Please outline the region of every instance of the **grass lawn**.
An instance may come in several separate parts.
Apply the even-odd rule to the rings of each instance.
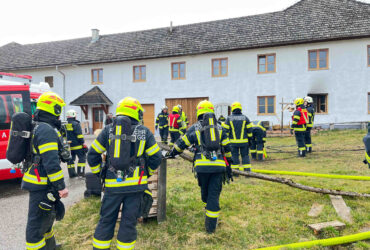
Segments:
[[[292,188],[285,185],[256,179],[240,177],[236,178],[233,183],[224,186],[220,199],[221,213],[217,230],[215,234],[211,235],[206,234],[204,228],[204,210],[200,197],[200,191],[191,169],[191,164],[181,159],[168,161],[167,212],[167,221],[159,225],[154,220],[137,226],[138,232],[137,249],[250,249],[352,234],[360,232],[361,228],[370,227],[370,199],[362,198],[343,198],[350,208],[354,221],[353,225],[347,224],[344,230],[339,232],[334,229],[329,229],[317,236],[306,226],[309,224],[337,220],[341,221],[332,206],[328,195],[317,194]],[[282,170],[332,174],[357,175],[370,175],[370,170],[361,162],[364,158],[364,151],[345,151],[349,149],[358,149],[363,147],[362,138],[366,132],[358,130],[346,130],[344,131],[325,131],[313,136],[313,153],[304,159],[296,158],[296,149],[294,137],[281,138],[268,138],[267,145],[268,160],[260,163],[252,162],[252,167],[258,169]],[[80,202],[69,209],[64,220],[57,223],[55,228],[57,240],[65,245],[63,249],[92,249],[92,237],[99,218],[100,199],[91,198]],[[365,193],[370,193],[370,181],[362,181],[293,176],[283,176],[305,185]],[[311,218],[307,214],[314,202],[325,205],[323,211],[317,218]],[[355,243],[345,247],[352,249],[370,249],[370,241]],[[276,153],[279,149],[291,153]]]

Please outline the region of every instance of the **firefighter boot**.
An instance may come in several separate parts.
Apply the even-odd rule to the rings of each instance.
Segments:
[[[77,177],[76,171],[75,170],[74,165],[70,165],[72,166],[68,166],[68,170],[69,178],[73,178]]]
[[[306,147],[307,154],[308,153],[312,153],[312,147]]]
[[[257,160],[259,161],[263,161],[263,154],[257,154]]]
[[[57,245],[55,239],[55,237],[53,236],[50,238],[45,240],[45,249],[48,250],[53,250],[57,249]]]
[[[77,172],[78,176],[82,178],[85,177],[85,167],[77,167]]]
[[[252,159],[256,160],[257,158],[257,154],[255,153],[251,153],[251,155]]]
[[[207,216],[205,218],[205,228],[207,233],[210,234],[214,233],[216,230],[218,218],[211,218]]]
[[[305,157],[306,155],[306,150],[298,150],[298,156],[301,157]]]

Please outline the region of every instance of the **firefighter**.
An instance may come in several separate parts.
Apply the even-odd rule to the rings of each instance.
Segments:
[[[304,104],[307,110],[308,116],[308,121],[305,136],[305,140],[307,154],[312,152],[312,148],[311,131],[313,127],[314,122],[315,112],[313,105],[313,101],[312,97],[308,96],[307,95],[304,99]]]
[[[230,139],[232,156],[233,160],[232,168],[237,169],[239,168],[240,171],[250,171],[251,165],[249,155],[249,147],[250,139],[252,136],[252,125],[249,120],[246,116],[242,114],[242,105],[238,102],[234,102],[231,107],[232,113],[226,120],[226,121],[223,125],[229,135]],[[239,152],[242,159],[242,164],[240,167]]]
[[[120,224],[117,236],[117,242],[116,244],[118,249],[133,249],[137,238],[137,231],[136,229],[137,219],[140,215],[140,208],[143,195],[148,186],[146,181],[154,172],[161,163],[162,155],[160,149],[155,140],[154,136],[147,127],[140,125],[143,115],[143,108],[137,99],[130,97],[126,97],[119,102],[116,111],[116,116],[127,116],[131,121],[133,133],[135,139],[133,143],[135,148],[137,164],[135,168],[126,178],[121,181],[118,180],[116,174],[112,171],[110,166],[105,166],[102,170],[102,159],[101,155],[105,152],[109,152],[110,142],[110,130],[113,130],[114,122],[105,127],[94,141],[89,149],[88,158],[88,162],[93,173],[97,175],[101,172],[106,174],[102,177],[105,184],[105,194],[102,203],[100,213],[100,219],[96,228],[93,240],[93,249],[110,249],[111,242],[114,235],[114,231],[120,209],[122,204],[122,212]],[[143,174],[139,174],[141,166],[145,166]],[[107,162],[111,161],[108,153]]]
[[[85,173],[86,157],[86,150],[85,152],[86,145],[84,145],[84,138],[81,127],[80,122],[76,118],[77,114],[75,110],[71,109],[72,110],[68,110],[66,114],[68,123],[66,125],[67,139],[70,143],[71,155],[71,159],[68,163],[68,168],[69,178],[73,178],[77,176],[84,177]],[[77,171],[77,175],[75,171],[75,163],[76,155],[78,158]]]
[[[219,115],[221,116],[218,118],[218,124],[222,125],[222,122],[223,124],[226,120],[226,119],[223,115]]]
[[[172,110],[172,114],[169,115],[169,130],[171,138],[171,140],[169,144],[171,147],[180,137],[180,136],[184,134],[186,130],[186,125],[181,118],[180,113],[179,115],[179,110],[178,106],[174,106]]]
[[[261,161],[263,160],[263,156],[265,152],[264,144],[266,143],[266,129],[263,125],[262,121],[253,121],[252,124],[252,135],[253,133],[251,140],[251,148],[250,150],[252,158]]]
[[[22,180],[22,189],[29,190],[29,204],[28,217],[26,229],[26,249],[54,249],[57,247],[54,236],[53,225],[56,216],[58,216],[56,202],[61,198],[65,198],[69,195],[64,181],[64,177],[60,163],[60,158],[59,151],[61,147],[60,135],[57,130],[61,130],[61,122],[59,118],[65,103],[56,93],[50,92],[46,92],[41,95],[38,100],[34,120],[36,123],[33,136],[32,145],[33,150],[32,157],[33,164],[25,173]]]
[[[161,136],[161,142],[167,144],[168,138],[168,119],[169,115],[168,112],[168,108],[167,106],[163,106],[161,110],[161,113],[159,113],[156,119],[155,129],[157,130],[159,127],[160,138]]]
[[[193,146],[195,147],[194,164],[196,175],[197,173],[198,183],[201,189],[201,196],[202,200],[205,205],[205,226],[207,233],[214,233],[216,229],[218,218],[220,214],[219,198],[222,190],[222,183],[226,168],[226,164],[223,158],[225,156],[230,163],[232,162],[229,143],[229,139],[226,133],[222,131],[222,126],[217,125],[220,135],[220,145],[223,150],[220,150],[225,153],[223,154],[219,152],[216,159],[210,160],[206,158],[203,147],[201,143],[201,131],[202,127],[201,122],[205,113],[214,113],[214,107],[212,103],[206,100],[200,102],[197,106],[197,116],[198,122],[192,125],[184,136],[177,141],[172,151],[167,153],[167,156],[172,157],[183,152],[184,149]],[[229,170],[231,172],[230,167]]]
[[[308,115],[304,105],[304,99],[302,98],[296,98],[294,101],[296,108],[293,114],[292,119],[292,123],[291,127],[294,132],[295,135],[298,148],[298,156],[301,157],[305,157],[306,155],[305,135],[306,131],[306,126],[308,122]]]
[[[182,106],[179,104],[177,106],[179,109],[179,114],[182,120],[185,124],[185,127],[187,127],[189,123],[189,122],[185,113],[183,110]]]
[[[367,163],[370,169],[370,121],[368,124],[368,131],[367,135],[363,138],[363,141],[365,145],[365,160],[363,161],[366,165]]]

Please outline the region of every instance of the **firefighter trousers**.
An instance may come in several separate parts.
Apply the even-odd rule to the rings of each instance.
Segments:
[[[313,152],[312,151],[312,147],[311,132],[312,128],[311,127],[307,127],[306,129],[305,136],[305,141],[306,151],[309,153]]]
[[[206,209],[205,224],[206,232],[211,233],[216,230],[217,222],[220,212],[219,199],[222,189],[222,182],[224,173],[197,173],[198,183],[201,189],[201,197]]]
[[[235,169],[239,169],[241,171],[250,171],[251,165],[249,155],[249,146],[248,144],[244,144],[242,145],[232,145],[231,148],[232,157],[233,163],[231,166],[231,168]],[[239,154],[241,156],[242,160],[242,165],[240,166]]]
[[[264,144],[263,137],[257,136],[253,136],[251,140],[251,146],[250,150],[252,158],[252,159],[263,160],[264,146]]]
[[[76,150],[71,150],[71,159],[68,163],[68,169],[69,177],[75,177],[76,175],[75,168],[75,164],[76,156],[78,157],[77,170],[77,174],[83,176],[85,172],[86,160],[86,154],[84,150],[85,149],[80,149]]]
[[[117,249],[133,249],[137,238],[137,232],[136,228],[137,220],[140,215],[140,209],[143,192],[127,193],[112,193],[106,192],[103,198],[100,213],[100,219],[96,228],[93,240],[93,249],[110,249],[111,241],[114,235],[114,231],[121,205],[122,203],[122,212],[120,224],[117,236]]]
[[[47,199],[47,190],[42,190],[40,191],[33,191],[29,192],[29,204],[28,217],[26,229],[26,249],[34,249],[51,250],[55,250],[56,244],[54,236],[53,225],[56,215],[54,206],[51,210],[42,210],[39,206],[40,202]]]
[[[170,140],[170,145],[176,144],[175,143],[180,137],[180,132],[176,131],[170,131],[171,141]]]
[[[303,157],[305,157],[306,152],[305,137],[306,132],[304,131],[295,131],[295,135],[296,141],[298,148],[298,156]]]
[[[160,133],[161,140],[163,143],[167,144],[168,138],[169,128],[167,127],[165,128],[159,129],[159,133]]]

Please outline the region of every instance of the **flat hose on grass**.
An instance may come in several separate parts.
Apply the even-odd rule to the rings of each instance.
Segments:
[[[353,197],[363,197],[370,198],[370,194],[364,194],[360,193],[343,191],[339,190],[335,190],[320,188],[312,187],[293,182],[293,181],[289,179],[264,175],[258,173],[241,171],[237,170],[233,170],[233,174],[234,173],[245,176],[278,183],[283,184],[299,189],[312,192],[325,194],[338,195]],[[187,155],[189,154],[181,153],[180,157],[190,162],[194,161],[193,160],[193,156]],[[166,151],[170,151],[171,149],[168,145],[158,142],[158,144],[162,149]]]
[[[337,245],[346,244],[354,242],[359,241],[370,239],[370,231],[366,232],[355,234],[344,236],[318,240],[310,241],[295,243],[283,245],[269,247],[263,248],[258,248],[258,250],[275,250],[285,248],[283,249],[290,248],[308,248],[316,246],[332,246]]]

